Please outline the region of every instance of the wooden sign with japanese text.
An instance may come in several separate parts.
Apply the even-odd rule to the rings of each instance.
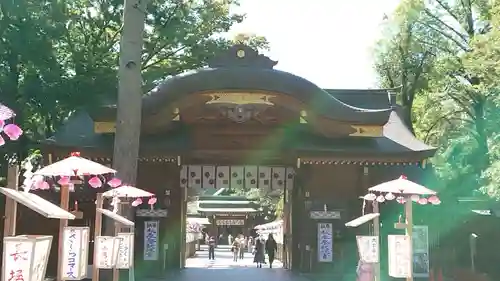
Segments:
[[[378,263],[379,261],[379,237],[377,236],[357,236],[356,238],[360,260],[364,263]]]
[[[116,266],[116,268],[121,269],[128,269],[132,267],[133,266],[134,256],[134,234],[132,233],[118,233],[117,237],[121,238],[120,240],[118,252],[118,256]]]
[[[94,250],[97,254],[95,255],[97,259],[95,262],[97,266],[97,268],[102,269],[111,269],[115,267],[118,255],[119,242],[120,238],[109,236],[98,236],[95,240],[95,245]]]
[[[144,249],[143,258],[144,260],[153,261],[158,260],[159,256],[158,242],[159,234],[159,221],[145,221],[144,232]]]
[[[318,262],[333,262],[333,228],[332,223],[317,223],[318,228],[317,231],[318,239],[317,244],[318,242]]]
[[[410,264],[411,260],[410,255],[410,240],[408,236],[404,235],[388,235],[388,244],[389,272],[389,276],[397,278],[406,278],[410,276]]]
[[[81,280],[85,278],[87,273],[89,237],[89,227],[65,227],[63,231],[63,249],[61,273],[62,280]]]
[[[5,237],[3,243],[2,281],[40,281],[44,280],[52,241],[52,236],[33,236],[21,235],[23,236],[9,237]]]

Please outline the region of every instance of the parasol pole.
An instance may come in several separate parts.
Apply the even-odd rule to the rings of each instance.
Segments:
[[[412,243],[413,237],[412,238],[413,232],[413,226],[412,207],[413,201],[411,200],[411,196],[407,196],[406,199],[405,206],[406,228],[406,234],[408,237],[410,246],[409,247],[409,261],[410,259],[409,266],[409,277],[406,278],[407,281],[413,281],[413,241]]]
[[[376,216],[373,220],[373,226],[374,236],[378,237],[379,239],[379,246],[378,244],[379,250],[379,261],[376,263],[374,265],[375,281],[381,281],[380,259],[380,220],[379,216]],[[380,213],[379,210],[379,205],[377,201],[373,199],[373,213]]]
[[[63,236],[64,228],[68,226],[68,220],[66,219],[60,219],[59,229],[58,246],[58,264],[57,279],[58,281],[62,281],[62,277],[63,247]],[[60,202],[60,207],[64,210],[69,211],[69,185],[61,185],[60,190],[61,201]]]
[[[92,281],[99,281],[99,269],[97,263],[97,256],[98,252],[96,248],[95,247],[98,235],[99,236],[101,236],[102,226],[102,214],[101,212],[97,212],[97,208],[103,208],[103,195],[102,193],[98,193],[96,197],[96,210],[94,228],[94,248],[93,255],[92,276]]]

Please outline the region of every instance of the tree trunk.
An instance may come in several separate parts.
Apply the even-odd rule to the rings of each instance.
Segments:
[[[146,5],[144,0],[125,0],[124,6],[123,25],[123,29],[120,44],[120,55],[118,77],[118,103],[116,125],[116,130],[114,143],[113,166],[118,172],[117,176],[121,179],[124,184],[136,185],[137,167],[139,152],[141,122],[142,94],[141,57],[143,42],[143,37]],[[112,225],[106,224],[105,232],[109,233],[113,231]],[[125,210],[124,214],[129,215]]]

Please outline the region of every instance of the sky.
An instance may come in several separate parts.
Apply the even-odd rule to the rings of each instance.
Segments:
[[[233,27],[229,34],[250,33],[266,37],[270,44],[270,50],[267,54],[273,59],[280,61],[275,68],[292,73],[307,79],[323,88],[355,89],[370,88],[377,88],[376,78],[373,68],[373,50],[375,41],[380,36],[384,13],[389,15],[396,7],[400,0],[245,0],[241,0],[241,6],[235,11],[246,13],[247,17],[244,22]]]

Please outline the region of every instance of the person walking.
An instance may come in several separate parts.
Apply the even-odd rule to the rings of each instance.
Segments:
[[[216,240],[214,236],[210,236],[209,240],[208,238],[209,254],[209,260],[215,260],[215,252]]]
[[[253,249],[253,244],[252,240],[253,240],[251,236],[250,235],[247,239],[247,249],[249,253],[252,253]]]
[[[240,248],[240,241],[237,237],[233,242],[232,245],[231,250],[233,254],[233,261],[237,262],[238,260]]]
[[[246,244],[245,237],[241,234],[239,237],[239,258],[241,261],[244,257],[245,249]]]
[[[233,241],[233,236],[230,234],[229,233],[227,237],[228,241],[228,245],[233,245],[231,244],[235,241]]]
[[[272,268],[272,266],[275,256],[275,254],[277,250],[277,244],[273,237],[274,236],[270,233],[266,242],[265,248],[268,256],[270,268]]]
[[[258,264],[257,265],[257,268],[262,268],[262,265],[265,261],[265,248],[264,241],[263,241],[259,238],[258,237],[255,241],[254,259],[254,263]]]

